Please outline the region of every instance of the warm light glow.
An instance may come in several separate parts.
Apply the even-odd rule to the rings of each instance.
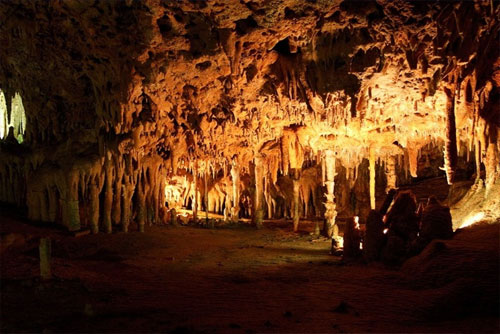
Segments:
[[[360,228],[359,221],[359,216],[354,216],[355,229],[359,229]]]
[[[383,231],[383,234],[387,234],[387,233],[389,229],[387,228],[386,227]]]
[[[332,235],[332,239],[336,239],[335,240],[337,243],[337,248],[343,248],[344,246],[344,238],[340,236],[333,237]]]
[[[10,118],[7,112],[7,102],[4,94],[0,89],[0,139],[3,139],[7,137],[9,132],[9,128],[13,126],[14,132],[14,136],[19,143],[22,143],[24,139],[23,135],[24,135],[26,128],[26,117],[25,110],[23,104],[22,99],[19,93],[15,94],[11,101],[11,107]]]
[[[26,128],[26,118],[24,106],[20,94],[16,92],[11,102],[11,112],[10,117],[9,128],[14,126],[14,136],[20,144],[24,140],[23,136],[25,132]]]
[[[7,117],[7,106],[5,97],[4,93],[0,90],[0,139],[6,138],[7,134],[7,126],[8,122]]]
[[[485,213],[483,212],[479,212],[465,218],[462,223],[460,227],[460,228],[464,228],[472,225],[480,221],[485,217]]]

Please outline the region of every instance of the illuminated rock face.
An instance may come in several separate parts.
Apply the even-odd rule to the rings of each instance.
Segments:
[[[23,150],[6,143],[2,144],[0,167],[0,200],[27,206],[30,219],[59,222],[74,230],[86,225],[96,231],[128,230],[130,225],[167,222],[167,207],[214,211],[235,219],[251,214],[257,224],[264,218],[311,216],[327,217],[327,230],[334,234],[337,213],[366,215],[375,204],[378,189],[395,187],[418,175],[422,152],[445,152],[442,163],[451,184],[460,162],[470,156],[480,168],[484,164],[486,187],[496,184],[499,173],[498,109],[500,76],[498,53],[499,4],[491,2],[436,3],[395,1],[361,2],[337,1],[186,1],[83,1],[24,3],[0,2],[0,16],[6,19],[0,27],[0,86],[7,102],[20,93],[26,113]],[[432,175],[437,154],[431,153],[423,175]]]

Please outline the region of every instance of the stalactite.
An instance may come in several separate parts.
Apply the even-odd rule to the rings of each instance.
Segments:
[[[233,222],[238,222],[239,218],[239,192],[240,174],[239,167],[237,159],[233,159],[231,171],[232,189],[232,201],[231,214],[231,218]]]
[[[192,204],[192,209],[193,219],[194,223],[197,223],[197,219],[198,205],[199,202],[198,197],[198,163],[196,159],[194,162],[193,176],[194,182],[194,190]]]
[[[474,141],[475,145],[474,144],[475,161],[476,177],[475,182],[478,186],[481,182],[481,144],[480,140],[476,138]]]
[[[335,153],[331,150],[326,150],[324,155],[326,172],[325,174],[326,178],[325,184],[327,189],[325,206],[326,210],[325,214],[326,224],[326,232],[329,237],[338,237],[338,227],[336,223],[336,218],[337,214],[336,207],[334,191],[335,179],[336,174],[335,170],[335,166],[336,162]]]
[[[409,143],[408,146],[407,150],[408,156],[408,164],[410,175],[413,177],[417,177],[418,161],[419,147],[418,149],[417,143]]]
[[[375,190],[376,190],[375,185],[376,168],[375,163],[375,151],[373,147],[370,147],[369,152],[369,182],[370,202],[370,206],[372,210],[375,210],[376,205]]]
[[[450,88],[446,87],[444,89],[447,97],[446,110],[446,136],[444,156],[444,168],[446,173],[447,181],[449,185],[453,184],[455,177],[456,168],[457,164],[457,146],[456,135],[455,112],[455,87]]]
[[[208,225],[209,218],[208,217],[209,206],[208,205],[208,172],[205,168],[204,179],[204,197],[205,215],[205,223]]]
[[[262,224],[264,212],[263,211],[263,195],[264,167],[263,165],[264,161],[262,156],[259,154],[254,157],[255,171],[255,201],[254,206],[253,221],[257,228],[261,228]]]
[[[292,169],[293,194],[293,228],[294,232],[298,231],[299,222],[300,218],[300,202],[299,197],[300,181],[300,170],[298,169]]]

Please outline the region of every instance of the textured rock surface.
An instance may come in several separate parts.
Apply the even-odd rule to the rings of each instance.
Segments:
[[[451,183],[462,161],[475,160],[479,169],[484,164],[485,173],[475,172],[491,188],[499,176],[498,104],[500,77],[498,3],[486,1],[448,3],[391,1],[364,2],[275,0],[271,1],[131,1],[0,1],[0,87],[5,97],[6,113],[0,125],[4,134],[11,114],[10,101],[19,92],[26,112],[24,143],[2,142],[0,155],[0,200],[28,207],[30,219],[59,222],[74,230],[87,226],[109,232],[115,224],[125,231],[133,221],[140,225],[167,221],[167,206],[224,213],[235,217],[255,214],[256,218],[306,215],[327,216],[334,221],[337,211],[366,216],[380,188],[397,186],[422,172],[426,175],[442,163],[439,156],[445,146],[444,167]],[[328,152],[334,152],[335,163],[326,163]],[[368,173],[370,151],[372,155],[372,173]],[[369,191],[369,178],[378,189]],[[292,191],[298,186],[298,202]]]

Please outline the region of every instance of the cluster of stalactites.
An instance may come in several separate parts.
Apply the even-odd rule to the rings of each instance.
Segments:
[[[78,230],[87,226],[95,233],[99,231],[111,232],[114,226],[118,226],[120,230],[128,231],[130,224],[135,220],[139,230],[143,230],[145,224],[162,222],[166,218],[164,192],[166,176],[162,159],[157,156],[134,157],[130,155],[114,155],[109,153],[104,157],[95,156],[73,161],[70,165],[58,166],[47,164],[36,166],[37,162],[19,161],[18,165],[4,163],[0,164],[0,201],[21,205],[25,203],[28,208],[28,216],[30,220],[61,223],[70,230]]]
[[[19,142],[17,143],[22,143],[24,134],[26,130],[26,116],[21,96],[18,92],[11,98],[10,109],[8,107],[8,102],[2,90],[0,90],[0,140],[5,139],[9,135],[9,131],[12,131],[11,137],[12,136]]]

